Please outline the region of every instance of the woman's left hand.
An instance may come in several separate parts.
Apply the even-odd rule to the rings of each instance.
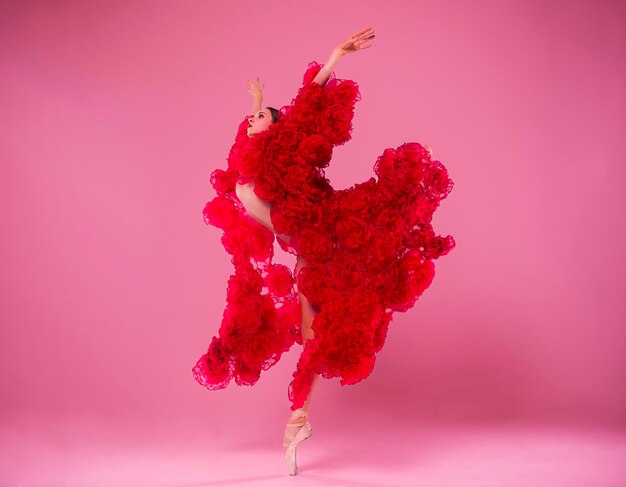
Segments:
[[[247,91],[249,93],[256,98],[262,98],[263,96],[263,92],[264,84],[261,85],[260,81],[261,80],[257,77],[255,81],[246,80],[249,86],[249,87]]]
[[[336,46],[335,50],[338,54],[343,55],[372,47],[371,44],[364,44],[368,41],[375,37],[374,29],[371,27],[367,28],[354,34]]]

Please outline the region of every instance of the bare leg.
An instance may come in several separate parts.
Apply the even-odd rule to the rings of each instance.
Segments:
[[[312,324],[315,314],[313,307],[302,293],[298,291],[299,296],[302,307],[302,331],[303,343],[304,345],[309,338],[314,338],[314,333],[312,329]],[[319,378],[319,374],[315,374],[312,383],[310,391],[304,404],[300,409],[304,411],[308,411],[312,395],[313,389]],[[300,271],[308,262],[298,254],[297,258],[296,271],[296,278]]]

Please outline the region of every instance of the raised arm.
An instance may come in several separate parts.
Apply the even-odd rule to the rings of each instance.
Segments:
[[[256,114],[262,107],[263,96],[262,92],[264,87],[265,86],[260,84],[258,76],[255,81],[246,80],[249,86],[248,91],[253,97],[252,115]]]
[[[371,44],[364,44],[368,41],[375,37],[374,29],[371,26],[353,35],[337,45],[333,50],[328,60],[316,76],[313,81],[323,86],[328,80],[336,64],[344,55],[371,47]]]

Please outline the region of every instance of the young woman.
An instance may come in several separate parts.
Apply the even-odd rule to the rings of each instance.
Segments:
[[[334,78],[333,69],[342,56],[370,48],[375,30],[367,27],[336,46],[325,66],[310,62],[296,99],[279,110],[262,106],[262,87],[258,78],[248,86],[254,98],[253,114],[241,123],[228,159],[227,170],[215,169],[210,180],[218,195],[203,210],[205,222],[224,230],[222,242],[236,268],[228,283],[227,305],[219,332],[192,371],[197,381],[209,389],[222,389],[234,378],[239,385],[251,385],[297,341],[304,348],[288,391],[293,409],[282,439],[290,475],[296,474],[296,446],[313,433],[307,416],[314,384],[322,374],[325,378],[341,377],[340,385],[354,384],[367,377],[373,369],[376,353],[382,349],[393,312],[409,310],[435,277],[432,260],[449,252],[456,245],[452,236],[436,236],[430,222],[439,202],[451,191],[453,184],[441,162],[432,160],[430,150],[417,143],[406,143],[395,149],[386,149],[373,166],[378,179],[373,177],[346,190],[334,190],[323,173],[331,159],[333,147],[344,143],[351,138],[353,112],[360,95],[356,82]],[[294,271],[272,262],[274,237],[282,249],[297,256]]]

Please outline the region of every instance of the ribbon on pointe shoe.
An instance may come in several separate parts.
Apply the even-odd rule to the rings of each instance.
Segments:
[[[301,409],[295,410],[286,426],[283,441],[283,445],[286,449],[293,448],[299,443],[310,436],[312,432],[312,427],[307,418],[307,412]],[[304,422],[291,422],[292,419],[306,418]],[[288,428],[299,428],[298,432],[294,435]]]

